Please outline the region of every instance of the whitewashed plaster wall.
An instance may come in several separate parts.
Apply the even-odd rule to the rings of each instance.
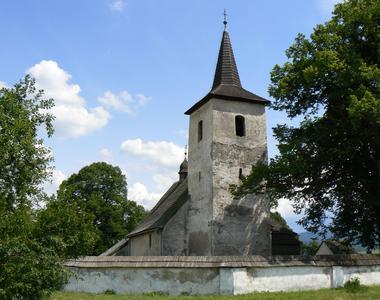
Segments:
[[[295,266],[286,266],[276,265],[264,267],[162,267],[119,267],[115,264],[105,265],[101,263],[102,267],[69,267],[77,275],[71,277],[69,282],[63,290],[93,293],[100,293],[110,289],[117,293],[134,294],[140,294],[154,292],[160,292],[173,295],[185,294],[222,294],[233,295],[267,291],[271,292],[280,291],[311,290],[342,287],[344,283],[353,278],[359,278],[362,284],[369,285],[380,285],[380,264],[368,266],[315,266],[311,265]],[[179,261],[178,257],[173,257],[173,261]],[[167,261],[165,265],[171,265]]]

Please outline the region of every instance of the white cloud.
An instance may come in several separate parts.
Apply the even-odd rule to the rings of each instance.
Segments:
[[[162,141],[150,141],[146,142],[140,139],[129,139],[131,140],[126,140],[122,143],[121,148],[125,153],[144,158],[159,164],[163,166],[168,167],[178,168],[180,164],[184,158],[184,148],[177,145],[172,142]]]
[[[153,175],[153,181],[155,182],[156,186],[157,189],[164,192],[169,189],[169,188],[174,182],[178,180],[178,174],[175,172],[171,173],[173,174],[157,174]]]
[[[123,11],[126,5],[126,3],[122,0],[117,0],[113,2],[110,6],[110,7],[112,10],[120,12]]]
[[[5,82],[1,81],[0,82],[0,89],[3,88],[9,88],[9,87]]]
[[[342,2],[344,0],[316,0],[317,6],[321,13],[329,17],[334,9],[334,6],[338,3]]]
[[[144,106],[150,99],[151,101],[151,97],[148,97],[143,94],[137,94],[136,96],[137,102],[140,106]]]
[[[111,161],[113,156],[111,150],[107,149],[108,148],[104,148],[100,150],[98,151],[100,152],[98,152],[102,160],[106,161],[107,162]]]
[[[128,190],[128,198],[135,201],[141,205],[142,205],[147,209],[151,209],[157,202],[161,197],[163,193],[154,193],[148,192],[148,191],[145,185],[139,182],[137,182],[132,185]]]
[[[295,215],[293,208],[290,201],[287,199],[283,198],[278,200],[278,206],[276,209],[281,215],[281,216],[285,218],[294,217]]]
[[[111,91],[107,91],[97,100],[101,103],[106,106],[104,107],[110,108],[130,114],[134,114],[139,108],[145,105],[147,101],[152,98],[146,96],[142,94],[137,94],[134,98],[128,91],[124,90],[117,94],[112,93]]]
[[[46,182],[43,187],[45,192],[49,195],[51,195],[55,193],[59,187],[62,182],[63,181],[67,178],[65,174],[61,171],[56,169],[55,168],[52,172],[51,182]]]
[[[52,97],[55,101],[55,105],[51,111],[56,117],[54,124],[57,136],[62,137],[79,137],[104,127],[108,122],[110,115],[104,108],[100,106],[90,109],[85,108],[85,99],[80,96],[80,85],[69,83],[72,76],[58,65],[57,62],[50,60],[44,60],[29,69],[25,72],[36,78],[36,86],[40,89],[44,89],[46,97]]]

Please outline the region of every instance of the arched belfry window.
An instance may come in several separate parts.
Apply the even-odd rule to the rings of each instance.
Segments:
[[[203,136],[203,122],[202,120],[198,122],[198,142],[202,140]]]
[[[237,115],[239,116],[235,116],[235,124],[236,136],[241,136],[239,137],[245,136],[245,118],[243,116]]]

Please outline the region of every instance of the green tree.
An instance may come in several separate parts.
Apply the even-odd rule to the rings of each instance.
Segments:
[[[48,136],[52,136],[53,130],[52,124],[53,116],[47,112],[53,105],[53,99],[43,99],[43,91],[36,91],[34,79],[27,76],[12,88],[0,88],[0,228],[0,299],[38,299],[47,295],[53,290],[58,288],[67,280],[67,274],[60,258],[52,249],[44,247],[33,234],[35,225],[32,207],[34,202],[40,200],[44,196],[40,186],[49,176],[49,165],[52,159],[49,150],[43,146],[43,140],[38,137],[38,129],[43,126],[47,129]]]
[[[324,24],[316,26],[309,39],[299,33],[294,43],[286,52],[288,59],[282,66],[276,65],[271,74],[270,95],[276,99],[271,106],[274,110],[285,110],[289,117],[303,116],[303,120],[299,126],[278,125],[273,131],[278,141],[279,155],[272,159],[268,167],[260,165],[251,174],[239,191],[244,192],[253,191],[263,186],[272,194],[274,200],[283,197],[292,200],[296,212],[304,214],[299,223],[312,232],[330,230],[339,238],[344,238],[373,249],[380,241],[380,73],[379,65],[380,53],[380,2],[376,0],[348,0],[336,6],[331,20]],[[332,222],[326,221],[331,217]]]
[[[83,168],[77,173],[72,175],[61,184],[57,193],[57,198],[48,203],[46,211],[41,212],[40,222],[44,224],[42,228],[47,232],[52,231],[55,238],[63,241],[70,249],[65,255],[69,257],[80,255],[97,255],[103,252],[123,237],[137,225],[145,215],[145,209],[133,201],[127,199],[127,181],[120,169],[104,162],[97,162]],[[78,232],[77,227],[83,228],[83,232]]]
[[[53,99],[43,99],[43,91],[37,91],[35,87],[35,81],[27,75],[23,80],[12,88],[4,88],[0,89],[0,195],[0,211],[10,211],[22,206],[31,206],[36,197],[40,195],[41,189],[41,185],[49,176],[49,165],[52,160],[51,152],[43,144],[43,140],[38,137],[37,131],[41,126],[45,126],[49,138],[53,133],[53,129],[52,124],[53,116],[47,112],[53,105]]]
[[[40,243],[35,237],[33,232],[34,226],[32,211],[30,209],[20,208],[9,214],[2,214],[0,220],[0,230],[1,234],[0,241],[0,299],[40,299],[49,295],[52,291],[59,290],[63,284],[68,280],[69,272],[64,269],[62,260],[51,247],[47,247]]]
[[[313,239],[306,243],[302,243],[302,255],[312,256],[315,255],[318,250],[320,244],[321,243],[314,239]]]
[[[79,209],[75,203],[69,203],[62,201],[58,201],[55,196],[51,196],[47,201],[47,208],[40,210],[37,214],[37,224],[35,227],[35,235],[43,245],[54,249],[59,256],[67,258],[75,258],[79,256],[92,254],[94,247],[100,236],[98,229],[94,225],[94,214]]]

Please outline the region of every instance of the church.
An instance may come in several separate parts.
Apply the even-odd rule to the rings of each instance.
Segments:
[[[179,178],[162,197],[143,221],[125,238],[101,255],[152,256],[229,256],[252,255],[272,255],[272,237],[273,225],[270,219],[269,198],[264,194],[252,194],[236,199],[229,191],[230,185],[239,185],[243,175],[248,175],[254,165],[260,162],[267,162],[267,139],[265,109],[269,101],[243,88],[241,82],[225,20],[213,83],[210,92],[185,112],[189,117],[189,142],[188,157],[181,164],[179,170]]]

